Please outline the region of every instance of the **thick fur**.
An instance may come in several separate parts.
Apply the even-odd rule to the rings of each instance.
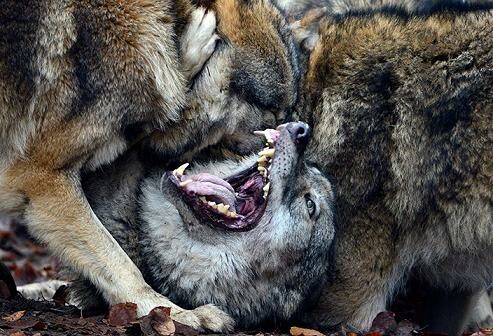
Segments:
[[[23,216],[32,232],[66,263],[92,281],[110,303],[132,301],[138,304],[139,314],[144,314],[157,305],[166,305],[169,301],[156,293],[145,283],[140,272],[99,221],[84,196],[80,184],[80,172],[92,170],[112,161],[130,145],[157,130],[145,143],[175,157],[212,145],[230,150],[252,130],[276,124],[276,118],[294,103],[293,82],[298,76],[295,51],[282,16],[271,4],[261,0],[248,3],[231,0],[216,1],[213,6],[220,22],[216,33],[214,16],[202,9],[195,9],[186,1],[170,2],[166,0],[100,1],[84,0],[69,4],[60,0],[20,2],[13,0],[2,4],[0,36],[0,212]],[[194,314],[175,308],[172,312],[176,319],[194,326],[222,330],[230,327],[228,319],[203,317],[203,311]],[[195,77],[190,91],[188,77]],[[248,152],[253,147],[245,146],[240,149]],[[215,46],[218,52],[208,59]],[[205,67],[195,64],[207,61]],[[185,102],[189,109],[182,113]],[[180,44],[188,50],[180,50]]]
[[[246,232],[232,232],[209,226],[205,220],[195,214],[183,200],[176,189],[163,175],[162,169],[152,169],[146,178],[136,180],[135,176],[143,176],[141,162],[131,155],[120,159],[112,169],[89,175],[85,181],[85,190],[92,205],[102,222],[143,272],[146,279],[154,288],[174,302],[188,308],[193,308],[212,302],[233,317],[239,326],[252,327],[262,322],[285,321],[297,313],[301,305],[313,302],[313,298],[321,289],[328,272],[334,227],[333,190],[331,183],[315,167],[306,165],[292,144],[285,144],[278,151],[288,153],[273,164],[271,171],[271,192],[265,214],[255,228]],[[191,169],[188,173],[209,172],[225,177],[251,166],[256,162],[257,155],[240,162],[234,161],[214,162]],[[78,280],[72,286],[72,297],[79,306],[88,307],[103,303],[86,282]],[[317,213],[310,219],[306,206],[307,194],[316,203]]]
[[[335,15],[344,15],[353,12],[359,12],[371,10],[378,10],[386,8],[397,8],[409,13],[420,14],[430,13],[440,8],[444,8],[451,5],[460,5],[466,3],[479,4],[488,2],[488,0],[399,0],[275,0],[276,5],[289,16],[295,19],[301,19],[309,11],[315,9],[325,8],[328,14]]]
[[[336,275],[334,281],[327,287],[313,316],[324,325],[351,324],[359,328],[368,328],[375,315],[386,308],[387,303],[412,270],[424,281],[445,290],[473,298],[493,281],[493,165],[493,16],[491,10],[445,12],[427,16],[393,15],[391,11],[380,14],[345,16],[323,21],[319,40],[310,56],[300,114],[313,125],[313,139],[309,147],[309,157],[334,176],[338,186],[338,230],[336,236]],[[443,325],[443,319],[432,326],[456,334],[464,327],[459,315],[457,324]]]
[[[320,18],[326,15],[330,15],[334,17],[352,15],[367,15],[372,12],[376,12],[389,11],[403,15],[425,15],[453,7],[461,8],[465,5],[488,5],[489,0],[274,0],[277,6],[284,12],[291,24],[294,35],[302,50],[306,50],[311,51],[319,38],[319,28]]]

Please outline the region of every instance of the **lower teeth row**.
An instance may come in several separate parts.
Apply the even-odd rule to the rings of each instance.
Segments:
[[[229,211],[230,206],[222,203],[216,204],[215,202],[209,201],[207,200],[205,196],[202,196],[198,198],[205,204],[206,204],[215,209],[222,214],[223,214],[230,218],[238,218],[239,216],[236,212],[232,211]]]

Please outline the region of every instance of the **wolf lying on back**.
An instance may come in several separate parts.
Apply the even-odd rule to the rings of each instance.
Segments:
[[[304,161],[303,152],[309,137],[309,127],[303,123],[291,123],[263,132],[268,140],[268,145],[259,159],[256,155],[240,162],[229,160],[209,164],[184,171],[185,166],[163,175],[160,169],[149,172],[149,177],[139,180],[142,172],[139,161],[132,157],[122,158],[110,169],[93,174],[85,180],[85,190],[96,213],[105,226],[141,269],[148,283],[175,303],[191,308],[212,302],[230,314],[241,326],[248,327],[263,321],[286,320],[296,313],[301,304],[310,300],[320,290],[326,276],[334,231],[333,192],[331,184],[318,170]],[[84,308],[96,304],[97,293],[84,280],[72,284],[72,299]],[[140,206],[137,212],[128,210],[135,207],[135,202]]]
[[[334,175],[338,188],[338,214],[340,229],[336,234],[335,279],[326,289],[319,306],[313,316],[325,325],[348,324],[367,329],[376,314],[386,308],[386,304],[412,271],[428,283],[446,290],[449,296],[433,313],[445,316],[430,322],[431,328],[455,334],[463,328],[462,308],[493,280],[493,18],[491,10],[470,12],[440,13],[426,17],[394,15],[390,12],[325,19],[320,30],[320,38],[311,53],[304,88],[302,119],[310,120],[314,134],[307,155],[324,170]]]
[[[216,35],[214,16],[202,9],[195,9],[189,0],[107,1],[82,0],[69,3],[61,0],[3,1],[0,13],[0,140],[0,213],[24,217],[31,232],[67,264],[93,281],[106,299],[112,303],[131,301],[137,303],[139,316],[168,301],[148,286],[137,268],[103,226],[90,207],[80,187],[80,173],[113,161],[131,145],[149,135],[150,141],[144,142],[168,156],[178,157],[217,144],[220,150],[243,154],[262,143],[250,136],[253,130],[275,125],[284,111],[289,110],[296,98],[297,61],[288,27],[279,11],[267,1],[216,0],[208,3],[219,18]],[[171,315],[182,322],[219,331],[229,328],[228,318],[212,318],[219,311],[210,306],[210,314],[173,309]]]

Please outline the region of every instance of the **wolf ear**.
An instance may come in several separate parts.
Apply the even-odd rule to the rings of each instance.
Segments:
[[[301,18],[297,20],[293,20],[290,24],[292,30],[296,41],[304,50],[310,51],[314,48],[319,38],[319,27],[321,19],[326,15],[328,11],[324,6],[320,8],[314,8],[307,11]]]
[[[330,2],[325,0],[273,0],[273,2],[278,9],[284,14],[290,24],[292,30],[296,41],[304,50],[311,51],[314,47],[319,37],[318,33],[320,20],[329,12],[326,6],[331,4]]]

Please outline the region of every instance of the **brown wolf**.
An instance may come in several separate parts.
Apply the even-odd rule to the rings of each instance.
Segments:
[[[149,135],[147,143],[169,155],[178,156],[213,144],[230,151],[250,132],[263,126],[254,123],[276,124],[278,117],[295,102],[294,81],[298,75],[295,52],[283,17],[269,2],[224,0],[212,2],[211,7],[219,19],[216,36],[214,16],[202,9],[196,9],[186,1],[149,0],[119,1],[24,1],[9,0],[3,3],[0,13],[0,196],[0,211],[24,217],[32,233],[47,244],[65,263],[92,281],[110,304],[127,301],[137,302],[139,314],[145,314],[155,306],[166,305],[170,302],[146,284],[140,272],[95,216],[80,187],[80,173],[112,161],[130,145]],[[175,319],[196,327],[224,330],[230,328],[232,320],[213,306],[207,306],[192,312],[175,307],[171,313]],[[185,114],[182,109],[185,104],[189,107]]]
[[[486,6],[456,6],[453,11],[442,11],[428,16],[408,15],[390,10],[327,18],[321,23],[320,37],[310,55],[300,108],[301,118],[313,125],[313,138],[308,149],[308,157],[334,176],[338,190],[337,202],[339,220],[336,232],[335,265],[335,279],[326,288],[313,317],[324,325],[350,324],[359,328],[368,328],[376,313],[386,309],[386,305],[411,273],[449,297],[436,299],[442,303],[430,316],[430,328],[455,334],[462,330],[469,303],[493,281],[493,14]]]

